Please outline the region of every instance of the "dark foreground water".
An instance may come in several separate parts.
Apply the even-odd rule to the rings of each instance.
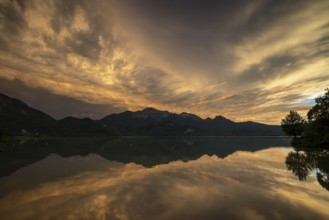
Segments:
[[[18,140],[5,141],[1,143],[0,162],[0,219],[7,219],[180,219],[329,219],[329,174],[329,153],[323,150],[295,151],[290,146],[290,138],[250,137],[155,138],[55,138],[24,141]]]

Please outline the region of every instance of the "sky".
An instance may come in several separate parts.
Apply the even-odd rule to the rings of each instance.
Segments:
[[[150,107],[177,113],[186,112],[196,114],[204,118],[220,115],[236,121],[254,121],[272,124],[279,124],[281,119],[291,110],[298,110],[303,116],[314,103],[314,98],[324,93],[325,88],[329,87],[329,0],[245,0],[241,1],[227,0],[200,1],[192,0],[106,0],[68,0],[0,0],[0,92],[19,99],[57,118],[68,116],[100,118],[112,113],[128,110],[135,111]]]

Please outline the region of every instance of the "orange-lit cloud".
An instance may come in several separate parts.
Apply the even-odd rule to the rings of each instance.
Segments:
[[[0,2],[0,78],[10,80],[19,80],[29,87],[44,89],[50,93],[79,100],[83,102],[98,105],[108,105],[110,110],[127,109],[135,110],[150,106],[175,112],[190,112],[205,117],[213,117],[220,114],[235,120],[251,120],[269,123],[279,123],[280,119],[291,109],[301,110],[304,115],[309,106],[307,101],[323,93],[329,82],[328,55],[329,18],[327,14],[329,7],[328,1],[252,1],[234,2],[227,4],[220,1],[205,3],[191,1],[174,4],[166,1],[92,1],[55,1],[47,2],[38,0],[24,1],[13,1],[5,0]]]

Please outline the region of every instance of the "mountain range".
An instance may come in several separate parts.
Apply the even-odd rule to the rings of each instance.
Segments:
[[[116,114],[111,114],[99,120],[93,120],[89,118],[83,118],[67,117],[61,120],[57,120],[42,112],[29,106],[20,100],[12,98],[0,93],[0,134],[10,133],[16,135],[61,136],[83,136],[87,135],[91,136],[95,135],[118,136],[275,136],[284,135],[280,127],[275,125],[268,125],[249,121],[247,122],[235,122],[219,115],[212,119],[211,118],[203,119],[196,115],[184,112],[180,114],[173,113],[166,111],[162,111],[152,108],[146,108],[143,110],[134,112],[128,111]]]

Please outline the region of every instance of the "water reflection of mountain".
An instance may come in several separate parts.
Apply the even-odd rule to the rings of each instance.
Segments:
[[[133,162],[147,167],[151,167],[160,164],[165,164],[174,161],[180,160],[185,162],[190,160],[194,160],[204,155],[214,155],[223,158],[232,153],[239,150],[246,151],[255,151],[271,147],[280,146],[289,146],[290,139],[285,137],[186,137],[182,138],[178,137],[161,137],[157,138],[153,137],[137,138],[132,137],[128,138],[99,138],[48,138],[31,140],[27,141],[19,140],[6,141],[1,143],[3,150],[0,154],[0,176],[6,176],[23,167],[41,160],[52,154],[57,154],[63,157],[69,157],[78,155],[83,156],[91,154],[97,154],[106,159],[112,161],[127,163]]]
[[[295,147],[295,151],[288,154],[286,158],[286,163],[287,169],[292,171],[301,181],[305,181],[307,177],[312,173],[315,173],[317,179],[320,185],[324,188],[329,191],[329,151],[324,149],[307,149],[303,148]]]

